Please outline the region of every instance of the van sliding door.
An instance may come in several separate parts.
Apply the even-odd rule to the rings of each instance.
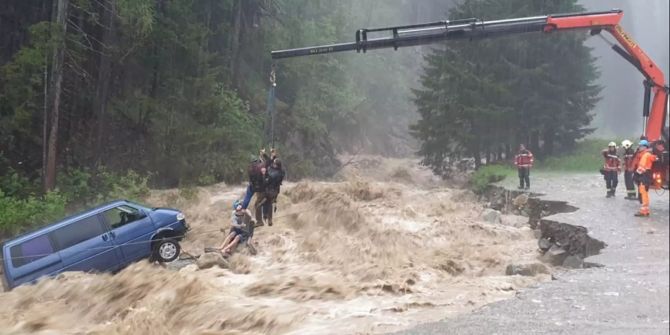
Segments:
[[[98,215],[92,215],[60,228],[54,231],[53,235],[63,262],[64,267],[63,271],[103,271],[114,270],[118,266],[119,262],[114,249],[114,245],[108,233],[106,232]]]

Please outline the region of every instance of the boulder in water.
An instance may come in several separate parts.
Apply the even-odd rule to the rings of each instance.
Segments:
[[[481,216],[486,222],[494,224],[500,224],[501,222],[501,214],[499,211],[492,209],[486,209],[482,212]]]
[[[213,267],[217,265],[221,268],[228,268],[229,266],[228,262],[224,259],[221,253],[217,252],[207,252],[199,257],[196,263],[199,269],[207,269]]]

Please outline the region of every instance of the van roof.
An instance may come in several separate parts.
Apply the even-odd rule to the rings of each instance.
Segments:
[[[36,235],[41,231],[58,226],[64,225],[71,222],[90,215],[124,204],[129,204],[138,205],[133,202],[126,200],[116,200],[107,202],[90,209],[80,212],[73,214],[55,222],[48,224],[42,226],[31,230],[27,232],[23,233],[1,242],[0,245],[0,250],[6,244],[13,241],[18,240],[23,240],[28,239]]]

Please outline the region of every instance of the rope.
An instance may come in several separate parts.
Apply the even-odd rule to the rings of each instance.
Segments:
[[[124,244],[106,247],[95,247],[84,249],[81,251],[108,250],[114,250],[120,247],[145,244],[157,242],[161,242],[166,240],[170,240],[178,238],[183,238],[187,237],[186,233],[181,235],[177,235],[144,241],[124,243]],[[20,256],[5,258],[8,259],[12,259],[39,258],[45,257],[54,254],[58,252],[59,251],[55,252],[41,254],[37,254],[26,256]],[[207,234],[221,232],[221,228],[218,229],[202,231],[202,232],[193,233],[189,233],[188,236]],[[273,218],[278,219],[298,214],[304,213],[310,211],[309,208],[308,210],[304,210],[290,213],[275,217]]]
[[[276,98],[275,94],[276,82],[276,77],[275,64],[272,64],[272,68],[269,76],[270,86],[268,93],[267,101],[266,106],[266,111],[267,117],[265,121],[265,143],[270,144],[273,149],[275,146],[275,102]]]

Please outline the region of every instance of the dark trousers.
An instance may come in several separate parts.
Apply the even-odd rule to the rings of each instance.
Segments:
[[[524,189],[524,184],[525,182],[525,187],[530,187],[530,177],[529,179],[530,172],[530,168],[526,167],[519,167],[518,170],[518,174],[520,182],[520,187]]]
[[[618,172],[616,171],[605,171],[604,178],[606,182],[606,186],[608,191],[612,193],[614,193],[618,184]]]
[[[268,188],[265,193],[265,202],[263,205],[263,215],[271,221],[272,219],[273,214],[274,204],[279,193],[279,190],[277,189]]]
[[[635,188],[634,175],[634,171],[625,171],[624,174],[624,179],[627,192],[629,196],[631,195],[635,195]]]

